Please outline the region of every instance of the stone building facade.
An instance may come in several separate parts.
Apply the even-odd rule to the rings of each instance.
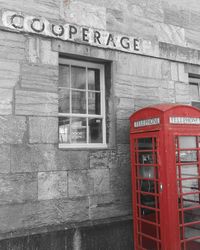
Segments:
[[[125,250],[132,249],[131,184],[129,150],[129,116],[135,111],[145,106],[162,102],[184,103],[198,105],[199,98],[200,68],[200,0],[93,0],[0,0],[1,13],[0,24],[0,240],[0,249],[19,250],[37,249],[41,250],[84,249],[90,250],[101,249]],[[81,86],[74,88],[70,87],[71,98],[62,89],[62,77],[66,76],[68,68],[61,70],[63,64],[70,67],[70,84],[74,83],[79,84],[83,76],[71,72],[76,62],[79,67],[85,69],[87,87],[83,90]],[[62,106],[69,105],[74,113],[69,115]],[[94,77],[96,82],[91,90],[89,83]],[[81,102],[81,90],[87,96]],[[61,140],[61,133],[65,133],[64,143]],[[88,112],[80,111],[84,105]],[[69,119],[62,126],[63,118]],[[63,97],[69,103],[63,104]],[[90,79],[89,70],[94,75]],[[90,121],[96,124],[90,125]]]

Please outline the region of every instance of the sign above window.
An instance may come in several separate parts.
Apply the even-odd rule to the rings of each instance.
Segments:
[[[157,125],[160,124],[160,118],[154,118],[150,119],[135,121],[134,123],[134,127],[137,128],[145,126]]]
[[[171,124],[189,124],[193,125],[192,124],[196,125],[200,125],[200,118],[194,117],[170,117],[169,120]]]
[[[15,12],[11,11],[4,11],[2,17],[3,26],[10,29],[20,32],[25,32],[44,35],[50,37],[57,38],[66,41],[70,41],[80,43],[88,44],[93,46],[112,49],[129,52],[130,53],[141,53],[141,40],[135,37],[128,36],[112,33],[107,32],[109,31],[100,30],[92,28],[79,26],[73,24],[53,23],[42,17],[41,18],[30,16]]]

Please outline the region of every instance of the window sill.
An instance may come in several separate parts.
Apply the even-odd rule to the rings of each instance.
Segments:
[[[61,149],[107,149],[108,147],[108,145],[106,144],[95,144],[97,143],[91,144],[69,144],[61,143],[63,144],[58,144],[58,148]]]

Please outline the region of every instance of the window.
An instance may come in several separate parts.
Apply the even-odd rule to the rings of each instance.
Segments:
[[[106,147],[105,107],[105,86],[104,65],[94,63],[65,59],[60,59],[59,70],[59,89],[58,87],[59,94],[59,148],[89,148]]]
[[[192,106],[199,108],[200,108],[200,77],[189,76],[189,85],[190,97]]]

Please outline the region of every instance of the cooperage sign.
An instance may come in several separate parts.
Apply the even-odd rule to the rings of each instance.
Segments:
[[[38,18],[33,16],[29,16],[11,11],[5,11],[2,16],[3,26],[10,29],[20,32],[24,32],[33,33],[44,35],[50,37],[58,38],[62,40],[88,44],[94,46],[124,51],[131,53],[141,53],[140,44],[140,40],[133,37],[116,34],[110,33],[106,31],[85,27],[81,27],[76,25],[68,24],[64,24],[50,23],[47,19],[43,18]]]

